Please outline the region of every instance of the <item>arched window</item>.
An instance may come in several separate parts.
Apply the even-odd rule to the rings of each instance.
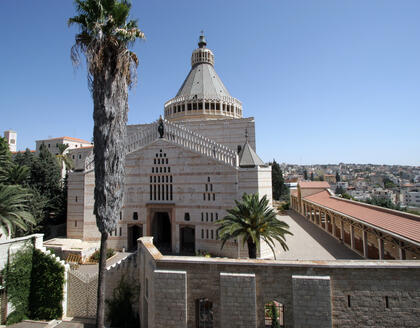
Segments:
[[[184,220],[186,221],[190,221],[190,215],[187,211],[184,216]]]
[[[206,298],[201,298],[196,300],[196,327],[201,328],[212,328],[213,326],[213,313],[212,302],[210,301]]]
[[[133,212],[133,220],[138,220],[138,212]]]

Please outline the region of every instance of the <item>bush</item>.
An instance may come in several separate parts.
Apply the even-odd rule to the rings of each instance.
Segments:
[[[284,202],[280,203],[280,204],[277,208],[278,211],[283,213],[284,211],[289,210],[290,206],[290,202],[288,201]]]
[[[11,312],[7,317],[6,325],[10,325],[18,323],[24,320],[28,320],[29,319],[24,313],[16,311]]]
[[[62,305],[63,295],[64,273],[64,267],[57,262],[54,258],[46,255],[38,249],[35,249],[33,254],[32,279],[29,307],[31,319],[46,320],[44,319],[50,320],[60,318],[63,313]]]
[[[7,290],[8,300],[15,307],[15,311],[10,314],[7,319],[8,324],[15,323],[27,318],[41,320],[59,319],[62,315],[63,286],[64,282],[64,267],[52,257],[32,247],[28,247],[17,252],[13,257],[10,264],[2,271],[5,278],[5,283]]]
[[[5,284],[7,291],[8,301],[14,306],[15,310],[7,317],[7,324],[12,324],[20,321],[26,318],[29,314],[29,301],[31,286],[32,260],[33,256],[33,248],[28,246],[14,254],[11,258],[11,261],[8,267],[3,270],[3,275],[5,278]]]
[[[113,296],[111,300],[106,300],[106,302],[108,309],[107,319],[110,323],[110,327],[130,328],[128,327],[139,327],[140,324],[138,315],[135,314],[131,305],[136,302],[138,298],[137,290],[138,291],[140,286],[134,285],[134,286],[127,282],[123,275],[118,285],[113,292]]]
[[[93,262],[99,262],[100,252],[100,250],[97,250],[91,255],[90,260]],[[108,248],[106,252],[106,258],[108,259],[114,255],[115,255],[115,250],[111,248]]]

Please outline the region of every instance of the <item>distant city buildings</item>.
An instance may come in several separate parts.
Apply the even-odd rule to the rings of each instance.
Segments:
[[[359,201],[366,201],[373,198],[387,200],[389,200],[393,205],[419,211],[420,209],[420,196],[418,192],[420,191],[420,167],[397,165],[350,164],[339,163],[341,164],[315,165],[299,165],[283,164],[282,168],[285,181],[326,180],[330,185],[330,189],[334,191],[338,190],[347,194]],[[340,181],[336,181],[336,176],[340,176]]]

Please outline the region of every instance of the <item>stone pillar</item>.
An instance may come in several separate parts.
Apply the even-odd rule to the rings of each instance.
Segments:
[[[351,249],[354,249],[355,242],[354,239],[354,226],[352,225],[350,225],[350,243]]]
[[[340,220],[340,237],[343,243],[345,243],[344,230],[344,224],[343,217],[341,217]]]
[[[257,328],[256,303],[256,283],[255,274],[224,273],[220,272],[220,297],[221,327],[253,328]]]
[[[331,220],[332,222],[331,221],[332,225],[332,234],[335,238],[336,236],[336,224],[335,215],[334,213],[331,219],[333,220]]]
[[[384,258],[384,243],[383,239],[379,237],[378,239],[377,237],[378,242],[378,246],[379,260],[383,260]]]
[[[307,327],[318,328],[332,327],[331,295],[330,278],[329,276],[308,276],[292,275],[293,307],[293,326],[296,328],[305,328]]]
[[[323,212],[324,218],[324,229],[327,233],[328,231],[328,227],[327,212],[325,211]]]
[[[363,245],[363,256],[366,258],[368,258],[368,238],[367,231],[365,230],[362,231]]]
[[[186,271],[155,270],[153,280],[154,308],[159,310],[154,317],[152,322],[149,319],[149,324],[153,322],[154,323],[153,327],[183,327],[187,328],[187,275]]]
[[[402,247],[404,247],[404,243],[402,242],[400,242],[399,252],[399,256],[400,260],[406,260],[406,253],[404,248]]]

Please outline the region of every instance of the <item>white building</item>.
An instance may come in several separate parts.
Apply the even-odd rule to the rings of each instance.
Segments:
[[[400,196],[400,198],[402,202],[405,206],[409,206],[418,207],[420,208],[420,188],[418,189],[412,188],[414,189],[408,190],[402,190]]]
[[[57,155],[59,154],[59,150],[58,145],[61,144],[68,145],[68,147],[65,152],[66,154],[69,150],[74,149],[79,149],[85,147],[92,147],[92,143],[88,141],[76,138],[68,137],[60,137],[56,138],[53,138],[40,140],[36,140],[36,152],[38,153],[41,145],[45,145],[45,146],[53,155]]]
[[[17,142],[17,134],[16,132],[11,130],[6,130],[8,131],[4,131],[4,137],[6,140],[9,146],[9,150],[12,152],[16,152]]]
[[[82,156],[78,153],[80,152],[85,154],[87,149],[87,151],[91,151],[93,147],[91,142],[81,139],[70,137],[60,137],[54,138],[40,140],[36,140],[36,153],[38,153],[40,149],[41,145],[44,145],[48,151],[52,154],[56,156],[60,153],[59,146],[61,144],[67,145],[69,147],[65,149],[64,154],[66,154],[74,150],[78,150],[79,152],[73,153],[70,154],[71,160],[72,158],[73,164],[77,164],[81,160]],[[68,169],[63,165],[61,172],[62,179],[64,178]]]
[[[199,46],[192,54],[190,72],[175,97],[164,104],[164,118],[148,124],[128,125],[127,132],[126,183],[123,209],[117,227],[109,239],[109,246],[118,249],[124,248],[133,249],[137,244],[136,239],[143,235],[154,236],[154,242],[163,252],[190,253],[202,250],[230,257],[247,256],[247,252],[238,241],[228,242],[221,251],[221,242],[217,239],[215,222],[226,215],[226,210],[234,206],[234,201],[241,198],[243,193],[258,193],[272,199],[271,167],[265,164],[256,154],[254,117],[243,118],[242,103],[231,96],[214,69],[214,56],[212,51],[206,47],[206,40],[201,35]],[[76,169],[69,174],[68,193],[67,237],[91,241],[100,240],[93,211],[94,172],[92,150],[79,150],[69,152],[77,158]],[[263,245],[259,256],[268,256],[272,252]]]
[[[393,204],[396,204],[397,202],[397,198],[396,193],[391,190],[387,189],[379,188],[374,188],[371,192],[371,196],[373,197],[390,200]]]

